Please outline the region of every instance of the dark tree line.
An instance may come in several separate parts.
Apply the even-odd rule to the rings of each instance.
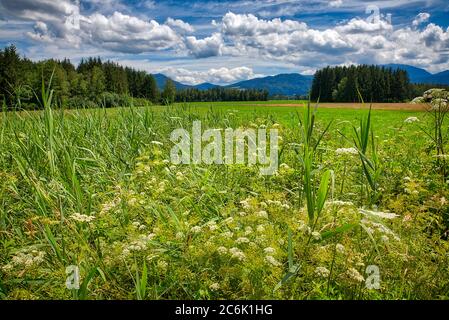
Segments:
[[[103,62],[100,58],[93,58],[83,59],[77,68],[68,59],[60,60],[52,59],[36,62],[20,57],[15,46],[11,45],[0,51],[0,98],[4,99],[8,107],[31,108],[38,107],[43,78],[47,87],[51,79],[51,87],[54,91],[55,101],[62,106],[74,107],[78,106],[91,107],[102,105],[109,107],[130,104],[130,97],[142,98],[155,103],[159,102],[160,96],[155,79],[152,75],[130,68],[126,68],[110,61]]]
[[[11,45],[0,51],[0,103],[4,100],[8,108],[33,109],[40,107],[40,94],[43,80],[48,87],[50,79],[56,103],[60,106],[67,107],[96,107],[100,106],[111,107],[127,106],[132,103],[136,105],[152,103],[159,103],[170,104],[176,101],[224,101],[247,100],[267,100],[268,93],[253,90],[219,89],[202,90],[192,89],[181,90],[177,92],[175,84],[169,79],[160,92],[155,79],[151,74],[123,66],[111,61],[103,61],[99,58],[92,58],[82,59],[77,68],[69,59],[59,60],[51,59],[35,62],[20,56],[15,46]]]
[[[181,102],[195,102],[199,101],[203,102],[226,101],[267,101],[269,94],[267,90],[262,90],[252,89],[244,90],[232,88],[215,87],[207,90],[200,90],[195,88],[187,89],[180,91],[176,94],[176,101]]]
[[[403,102],[414,97],[414,86],[410,84],[408,73],[403,70],[395,70],[383,67],[371,65],[359,65],[361,66],[338,67],[328,67],[318,71],[315,75],[311,90],[311,96],[312,100],[319,100],[323,102],[358,102],[360,94],[366,102]]]

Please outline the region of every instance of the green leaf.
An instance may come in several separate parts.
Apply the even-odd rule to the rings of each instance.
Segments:
[[[346,224],[344,225],[339,227],[333,230],[324,232],[321,235],[321,239],[324,240],[335,236],[341,234],[345,233],[349,231],[358,226],[358,224]]]

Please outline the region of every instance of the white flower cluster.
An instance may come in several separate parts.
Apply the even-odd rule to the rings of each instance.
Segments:
[[[245,200],[240,201],[240,203],[243,208],[243,209],[248,210],[252,209],[251,208],[251,205],[249,204],[249,200],[247,199]]]
[[[335,150],[335,153],[338,155],[356,155],[358,154],[358,150],[354,148],[350,147],[352,148],[339,148]]]
[[[277,200],[267,200],[267,204],[270,205],[279,207],[285,209],[290,209],[290,205],[286,203],[282,203],[281,201]]]
[[[334,200],[332,201],[327,201],[325,204],[325,206],[334,206],[341,207],[350,206],[354,206],[353,202],[348,201]]]
[[[10,262],[2,267],[2,270],[6,272],[14,269],[15,268],[22,268],[27,269],[33,266],[38,265],[44,261],[45,252],[40,251],[36,250],[32,250],[29,252],[19,252],[14,256]]]
[[[339,254],[344,254],[345,252],[345,247],[341,244],[339,242],[336,246],[336,252],[341,253]]]
[[[268,213],[266,211],[262,210],[258,212],[257,215],[257,216],[261,218],[266,219],[268,218]]]
[[[195,234],[197,234],[201,232],[201,230],[202,230],[200,226],[195,226],[191,228],[190,231]]]
[[[330,273],[330,271],[325,267],[318,267],[315,269],[315,273],[318,277],[325,278],[329,277]]]
[[[273,254],[275,253],[275,249],[271,247],[268,247],[264,249],[264,252],[267,254]]]
[[[384,237],[392,236],[394,240],[399,241],[400,241],[400,238],[391,230],[387,227],[380,223],[375,222],[365,219],[364,218],[361,222],[363,226],[364,226],[366,231],[372,234],[376,231],[382,234],[382,240],[385,242],[389,240]]]
[[[77,222],[88,223],[92,222],[95,218],[94,216],[90,216],[78,213],[75,213],[71,215],[71,218]]]
[[[356,269],[353,268],[351,268],[347,270],[347,274],[350,279],[360,283],[366,280],[364,278]]]
[[[359,209],[359,212],[364,215],[366,216],[378,218],[387,219],[393,219],[398,217],[398,215],[393,213],[384,212],[368,210],[363,209]]]
[[[234,247],[230,249],[229,250],[230,255],[231,253],[231,257],[240,261],[244,261],[246,258],[245,254],[239,249]]]
[[[249,243],[251,241],[247,238],[245,237],[240,237],[235,241],[238,245],[239,244]]]
[[[132,226],[136,229],[142,231],[146,229],[146,226],[142,224],[138,221],[134,221],[133,223],[132,221]]]
[[[152,240],[156,235],[157,234],[152,233],[148,235],[141,235],[138,240],[133,241],[123,249],[122,253],[124,257],[126,257],[132,252],[138,252],[143,251],[147,249],[148,242]]]
[[[265,262],[275,267],[278,267],[282,265],[279,261],[278,261],[271,255],[266,255],[265,258]]]
[[[117,198],[109,202],[102,204],[102,208],[100,212],[100,215],[103,215],[108,213],[117,207],[121,202],[121,198]]]
[[[209,288],[213,291],[218,291],[220,289],[220,285],[218,283],[214,283],[210,285]]]
[[[420,118],[414,117],[409,117],[403,122],[408,123],[412,123],[421,121],[418,119]]]

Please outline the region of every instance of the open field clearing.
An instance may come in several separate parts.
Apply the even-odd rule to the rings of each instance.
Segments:
[[[205,107],[209,106],[220,107],[292,107],[301,108],[308,102],[303,100],[270,100],[268,101],[258,101],[250,102],[252,101],[238,102],[207,102],[185,103],[178,103],[177,106],[182,106],[197,107],[201,106]],[[373,104],[365,103],[366,104],[358,103],[320,103],[318,108],[333,109],[365,109],[371,105],[373,110],[388,110],[411,111],[425,111],[428,107],[424,104],[400,103],[371,103]]]
[[[43,112],[2,113],[0,117],[0,295],[3,299],[290,299],[447,299],[449,290],[449,246],[447,241],[449,188],[442,170],[446,163],[435,157],[432,144],[422,129],[430,127],[432,115],[422,112],[374,110],[368,123],[368,109],[318,109],[316,123],[306,108],[217,103],[212,109],[210,105],[134,108],[70,110],[64,112],[47,108]],[[179,127],[190,131],[194,120],[200,120],[203,128],[279,129],[279,170],[275,175],[261,176],[258,165],[175,165],[170,162],[171,132]],[[67,270],[79,270],[80,286],[67,287]]]

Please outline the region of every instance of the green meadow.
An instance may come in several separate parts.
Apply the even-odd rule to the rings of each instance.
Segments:
[[[445,299],[449,298],[449,246],[447,241],[449,226],[449,186],[446,180],[447,164],[444,157],[436,157],[432,140],[432,114],[427,112],[362,110],[259,106],[255,103],[196,103],[134,108],[61,110],[51,107],[51,97],[44,95],[44,111],[0,113],[0,299],[11,299]],[[277,129],[279,133],[279,169],[275,175],[261,176],[258,165],[176,165],[170,162],[171,132],[179,127],[190,131],[194,120],[201,120],[203,128]]]

